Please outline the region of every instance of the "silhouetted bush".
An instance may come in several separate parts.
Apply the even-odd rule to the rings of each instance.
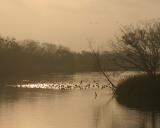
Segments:
[[[141,71],[146,72],[148,76],[152,77],[156,77],[157,74],[160,68],[160,21],[159,19],[157,20],[153,20],[152,22],[148,22],[137,25],[129,26],[125,27],[127,26],[121,28],[121,35],[118,36],[114,47],[115,55],[117,54],[117,57],[121,58],[121,60],[123,60],[125,64],[121,64],[125,69],[126,67],[126,64],[128,64],[127,68],[128,67],[135,68]]]
[[[120,103],[127,106],[132,108],[136,108],[144,110],[148,110],[151,109],[155,110],[159,109],[160,111],[160,105],[159,101],[160,95],[160,75],[158,75],[156,79],[154,78],[152,78],[147,75],[138,75],[136,76],[130,77],[127,79],[119,83],[119,84],[116,90],[116,97],[119,102]]]

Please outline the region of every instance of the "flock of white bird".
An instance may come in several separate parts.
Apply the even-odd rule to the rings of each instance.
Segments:
[[[99,83],[95,81],[89,83],[87,82],[83,82],[82,80],[79,82],[75,82],[71,81],[67,82],[58,82],[44,83],[46,82],[42,83],[28,83],[30,82],[23,84],[19,84],[15,87],[24,88],[33,88],[48,89],[64,90],[69,90],[78,89],[82,90],[91,89],[97,88],[98,89],[103,89],[107,87],[110,87],[106,84],[99,84]]]

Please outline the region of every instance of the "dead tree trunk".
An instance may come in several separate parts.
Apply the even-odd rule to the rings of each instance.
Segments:
[[[114,93],[116,89],[116,87],[110,79],[108,75],[104,70],[102,67],[99,55],[99,52],[96,52],[92,46],[90,42],[89,44],[91,49],[96,61],[97,67],[98,65],[99,70],[104,76],[106,79],[108,83],[109,81],[110,86],[111,85],[110,87]]]

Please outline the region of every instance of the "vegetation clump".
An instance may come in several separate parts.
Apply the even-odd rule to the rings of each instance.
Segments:
[[[150,22],[149,22],[135,26],[130,26],[124,27],[121,29],[121,33],[123,33],[118,37],[117,38],[117,42],[115,48],[114,46],[115,55],[123,61],[121,64],[122,67],[131,69],[137,69],[137,70],[145,72],[149,77],[156,77],[158,70],[159,72],[160,66],[160,21],[158,20]]]
[[[147,109],[151,108],[160,109],[160,105],[159,101],[160,97],[160,77],[159,73],[160,67],[160,21],[158,20],[154,20],[156,21],[149,22],[135,26],[123,27],[121,30],[122,34],[117,39],[117,44],[114,51],[117,58],[121,58],[121,63],[120,63],[122,67],[132,69],[132,68],[145,73],[145,75],[139,75],[132,77],[130,77],[126,80],[120,83],[116,89],[115,94],[116,92],[117,100],[121,103],[127,105],[125,106],[134,107]]]
[[[147,75],[135,75],[137,76],[130,77],[126,80],[123,80],[118,86],[115,93],[116,95],[117,100],[119,103],[124,105],[128,107],[141,109],[144,110],[148,110],[152,109],[156,110],[160,110],[160,101],[159,103],[160,96],[160,74],[159,76],[158,74],[156,78],[152,78]]]

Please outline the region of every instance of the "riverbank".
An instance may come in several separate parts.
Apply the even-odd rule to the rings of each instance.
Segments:
[[[138,75],[128,78],[128,79],[121,82],[119,84],[116,91],[116,98],[119,103],[128,107],[132,108],[136,108],[142,110],[160,110],[160,101],[159,103],[160,97],[160,74],[156,79],[152,79],[145,75]]]

